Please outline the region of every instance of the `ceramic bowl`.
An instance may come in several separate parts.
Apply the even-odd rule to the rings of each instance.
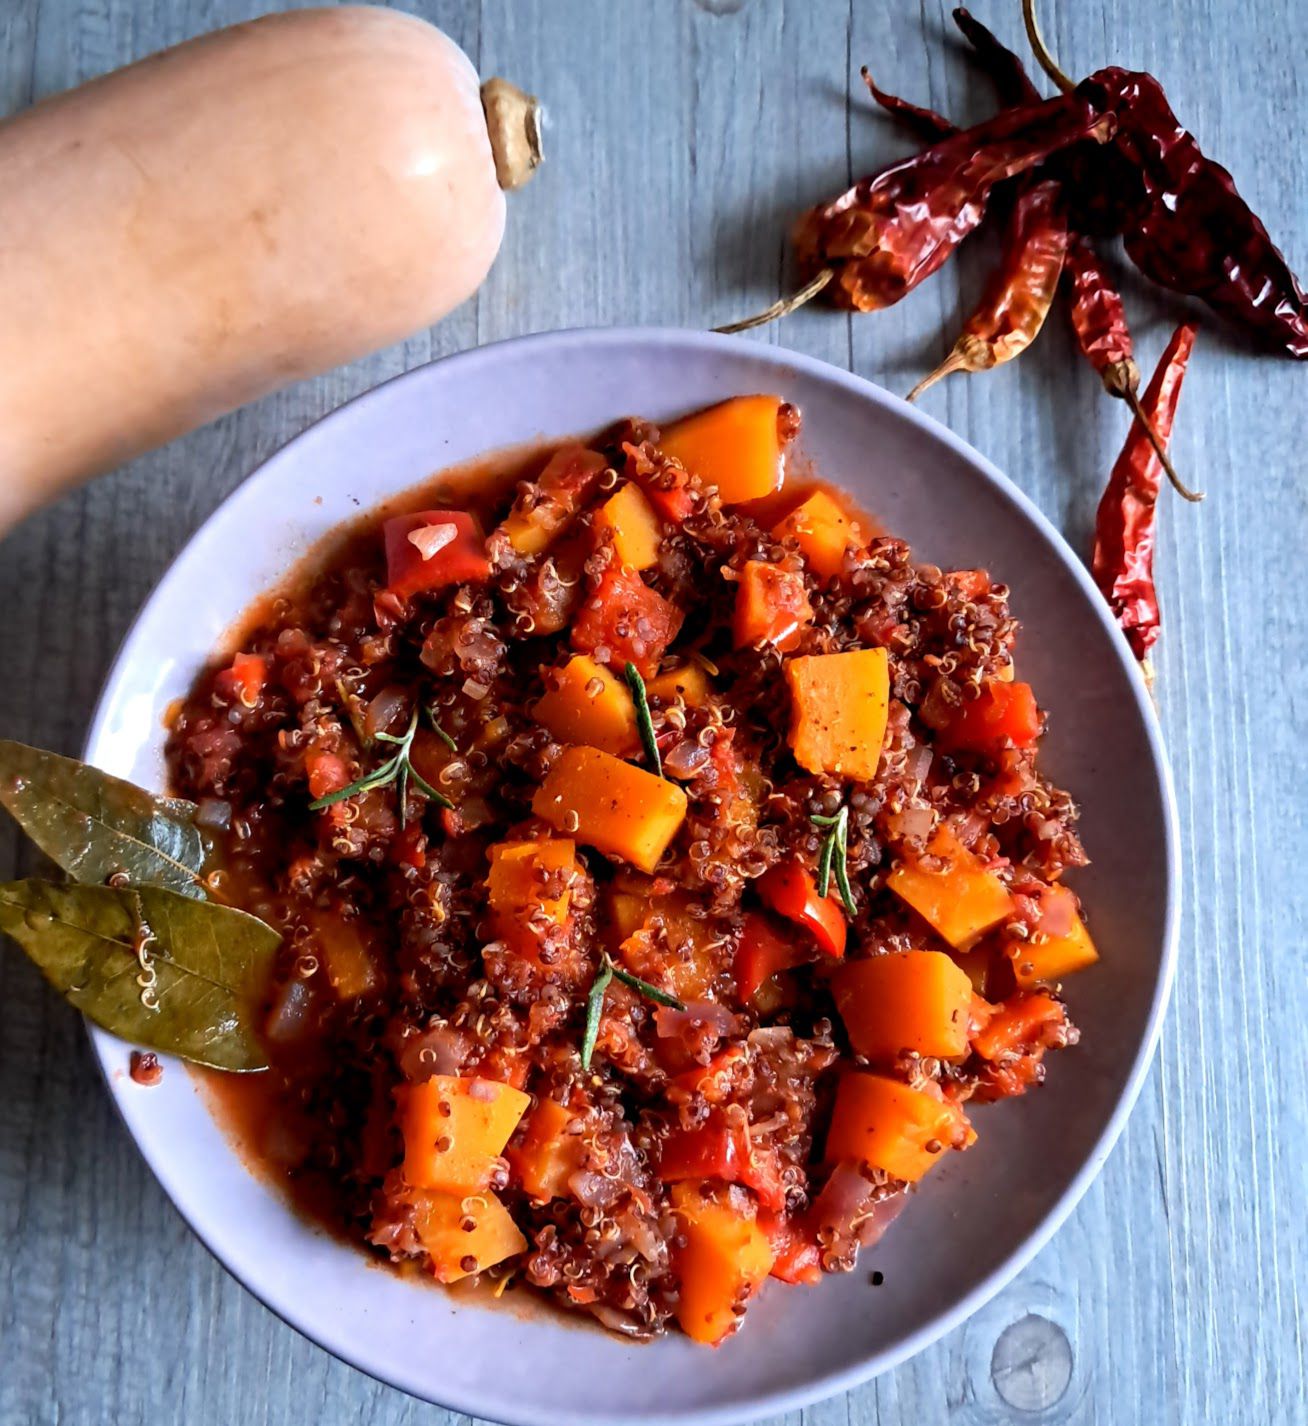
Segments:
[[[702,333],[643,329],[563,332],[514,340],[438,361],[362,396],[294,440],[233,493],[186,546],[143,609],[113,666],[89,735],[86,758],[112,772],[158,789],[163,781],[164,708],[185,690],[242,609],[335,525],[442,468],[508,444],[593,431],[626,414],[664,419],[733,394],[771,390],[803,409],[802,451],[926,560],[944,566],[983,566],[1011,586],[1021,669],[1050,713],[1042,765],[1083,802],[1082,833],[1094,863],[1075,877],[1104,959],[1068,986],[1082,1045],[1057,1057],[1042,1091],[975,1114],[980,1142],[931,1174],[886,1238],[851,1272],[803,1289],[769,1282],[738,1336],[712,1351],[675,1334],[644,1347],[562,1322],[552,1314],[481,1307],[369,1265],[362,1253],[309,1227],[238,1160],[184,1069],[170,1065],[160,1086],[142,1090],[126,1076],[127,1046],[102,1032],[93,1036],[112,1096],[153,1171],[193,1229],[232,1273],[281,1317],[345,1361],[420,1398],[517,1426],[752,1421],[849,1387],[903,1360],[961,1322],[1019,1271],[1069,1213],[1105,1160],[1144,1079],[1169,989],[1177,912],[1175,812],[1157,723],[1138,674],[1081,564],[1051,525],[1003,475],[944,426],[862,379],[771,345]]]

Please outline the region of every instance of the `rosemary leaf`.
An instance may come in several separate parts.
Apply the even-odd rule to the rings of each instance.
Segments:
[[[834,830],[836,849],[834,864],[837,885],[847,914],[852,918],[856,913],[856,907],[848,875],[847,861],[848,857],[847,834],[848,822],[848,809],[842,807],[837,825]]]
[[[426,710],[428,720],[433,731],[452,752],[458,752],[457,744],[453,738],[441,725],[437,718],[435,706],[429,706]]]
[[[829,892],[833,856],[835,848],[835,834],[833,830],[824,836],[821,846],[817,871],[817,885],[818,895],[825,899]]]
[[[584,1070],[589,1070],[597,1038],[605,993],[614,976],[613,968],[606,958],[588,993],[585,1028],[581,1051],[581,1065]]]
[[[440,792],[422,777],[412,765],[406,761],[408,775],[414,784],[430,799],[439,807],[447,809],[453,809],[455,804],[446,796]]]
[[[657,777],[663,778],[662,765],[648,702],[646,687],[642,676],[633,663],[629,662],[625,666],[624,675],[633,697],[641,740],[647,757]]]
[[[675,997],[625,970],[610,964],[611,975],[630,988],[661,1005],[678,1010],[685,1010],[685,1004]]]

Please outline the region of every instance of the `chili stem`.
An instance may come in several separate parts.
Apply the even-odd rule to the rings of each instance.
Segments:
[[[729,334],[765,325],[788,315],[814,298],[828,285],[835,275],[834,269],[827,267],[822,269],[805,285],[787,297],[779,300],[759,313],[733,323],[713,328],[716,333]]]
[[[1157,433],[1144,410],[1137,392],[1128,386],[1121,392],[1136,420],[1140,422],[1174,490],[1184,499],[1192,503],[1203,502],[1205,494],[1191,489],[1182,482],[1171,461],[1166,446]]]
[[[921,380],[917,384],[906,396],[906,402],[914,403],[920,395],[946,376],[966,367],[966,356],[956,347],[941,364]]]
[[[1056,62],[1046,45],[1040,30],[1035,9],[1035,0],[1023,0],[1023,17],[1029,43],[1038,62],[1049,78],[1065,93],[1073,91],[1076,85]]]

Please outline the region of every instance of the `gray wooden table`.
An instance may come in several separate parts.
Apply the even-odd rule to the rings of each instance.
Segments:
[[[1186,896],[1179,973],[1158,1059],[1120,1145],[1071,1220],[1014,1284],[940,1344],[861,1390],[786,1419],[810,1424],[1306,1422],[1304,1269],[1308,1266],[1305,1083],[1308,735],[1304,417],[1308,371],[1260,357],[1210,322],[1201,336],[1181,412],[1176,461],[1210,493],[1201,509],[1167,503],[1159,557],[1167,628],[1159,652],[1160,702],[1179,792]],[[992,99],[953,41],[942,0],[418,0],[488,74],[501,73],[547,98],[549,166],[514,200],[504,252],[482,293],[438,328],[371,359],[266,400],[132,465],[31,520],[0,545],[0,733],[74,753],[113,650],[159,573],[204,517],[247,472],[314,419],[390,375],[480,342],[558,326],[631,323],[712,325],[771,301],[784,277],[784,232],[794,211],[903,150],[905,139],[866,106],[857,69],[867,61],[883,82],[964,118],[981,118]],[[193,1240],[124,1135],[98,1083],[81,1026],[10,947],[0,964],[0,1415],[8,1423],[443,1423],[453,1419],[339,1365],[262,1309]],[[1045,29],[1065,67],[1083,72],[1110,61],[1156,71],[1203,143],[1226,162],[1300,271],[1308,271],[1308,6],[1301,0],[1045,0]],[[1057,319],[1029,357],[995,375],[946,382],[925,403],[1006,470],[1084,551],[1098,491],[1125,432],[1124,412],[1100,394]],[[0,114],[204,30],[259,13],[260,0],[0,0]],[[979,252],[888,313],[854,319],[812,309],[760,334],[904,391],[940,354],[984,270]],[[1143,359],[1152,364],[1178,307],[1126,280]],[[976,0],[978,15],[1017,42],[1018,0]],[[0,877],[31,865],[7,825],[0,828]]]

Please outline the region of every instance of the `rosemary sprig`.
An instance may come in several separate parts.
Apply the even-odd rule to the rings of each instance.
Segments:
[[[447,809],[453,808],[454,804],[424,779],[412,765],[410,758],[411,748],[418,724],[418,709],[416,705],[406,731],[400,735],[378,732],[375,740],[395,745],[396,753],[378,767],[345,787],[316,799],[309,804],[310,810],[319,810],[361,793],[396,783],[398,796],[400,827],[405,826],[408,785],[410,781],[437,805]]]
[[[458,751],[457,745],[454,739],[439,723],[435,706],[430,706],[425,710],[432,730],[453,753]]]
[[[848,851],[848,807],[842,806],[837,813],[831,816],[811,814],[810,820],[816,825],[827,830],[820,849],[817,880],[819,896],[824,898],[828,895],[831,877],[834,873],[841,900],[848,915],[853,917],[856,911],[847,865]]]
[[[643,677],[632,662],[626,662],[624,675],[633,697],[642,745],[655,774],[663,778],[662,764],[649,707],[646,687]]]
[[[685,1004],[670,994],[614,964],[606,953],[588,995],[585,1027],[581,1051],[581,1065],[584,1070],[589,1070],[597,1038],[605,994],[614,978],[660,1005],[679,1010],[685,1010]]]

